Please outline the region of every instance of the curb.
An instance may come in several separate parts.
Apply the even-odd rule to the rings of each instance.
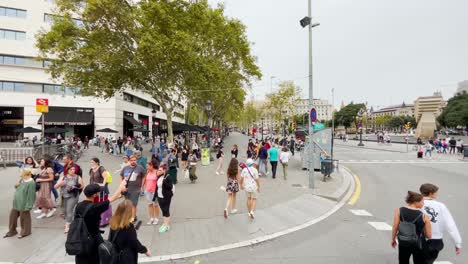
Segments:
[[[341,201],[348,192],[351,187],[352,183],[355,179],[351,176],[344,176],[342,171],[338,169],[338,173],[342,175],[343,175],[343,183],[338,190],[331,194],[330,195],[316,194],[317,196],[338,202]],[[345,168],[343,166],[344,172],[348,172]]]

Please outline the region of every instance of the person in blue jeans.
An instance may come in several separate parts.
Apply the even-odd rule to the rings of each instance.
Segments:
[[[54,180],[52,183],[52,186],[55,186],[61,173],[63,173],[64,167],[58,161],[53,159],[54,158],[48,155],[45,155],[44,158],[47,159],[52,160],[53,165],[52,167],[54,175]],[[56,202],[59,197],[57,190],[54,188],[52,188],[52,192]],[[57,179],[56,181],[55,179],[56,177]]]

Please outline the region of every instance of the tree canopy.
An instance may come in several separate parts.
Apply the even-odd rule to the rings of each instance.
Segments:
[[[448,127],[455,128],[458,126],[462,126],[468,129],[468,94],[464,93],[460,93],[448,100],[447,105],[437,119],[439,123],[443,126]]]
[[[335,122],[342,125],[346,128],[350,127],[351,125],[352,124],[356,122],[356,118],[360,110],[363,109],[365,110],[365,104],[356,104],[352,102],[351,103],[347,105],[341,109],[337,112],[335,112]]]
[[[300,98],[300,88],[295,85],[293,81],[284,81],[278,85],[280,86],[277,91],[266,95],[266,103],[264,107],[267,114],[272,116],[273,119],[281,124],[288,113],[292,117],[295,113],[295,108]]]
[[[228,101],[234,107],[242,107],[245,95],[244,87],[249,87],[252,79],[261,77],[255,57],[251,55],[250,44],[246,36],[245,26],[238,20],[225,17],[223,6],[211,7],[206,0],[193,1],[175,0],[171,1],[151,0],[138,1],[134,4],[124,0],[109,0],[87,1],[84,7],[81,0],[56,0],[56,15],[50,30],[39,32],[37,36],[37,46],[43,59],[51,59],[51,64],[48,70],[54,79],[60,80],[65,86],[80,87],[82,95],[87,95],[108,98],[124,90],[137,90],[150,94],[158,103],[167,116],[168,126],[168,140],[172,141],[172,116],[177,103],[185,100],[204,105],[208,98],[214,102],[214,114],[223,117],[227,114],[221,111]],[[78,16],[84,23],[79,25],[73,21]]]

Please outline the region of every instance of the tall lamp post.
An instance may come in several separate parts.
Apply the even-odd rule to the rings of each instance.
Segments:
[[[208,124],[207,125],[209,129],[208,131],[207,138],[207,142],[209,153],[210,161],[214,161],[214,159],[211,155],[211,120],[212,106],[212,102],[211,100],[207,100],[205,108],[207,114],[208,120],[207,119]]]
[[[307,16],[300,20],[300,24],[303,28],[308,27],[308,31],[309,39],[308,37],[309,47],[309,102],[308,107],[310,112],[313,107],[313,78],[312,55],[312,28],[321,25],[318,23],[312,23],[312,1],[308,0],[308,16]],[[314,170],[315,156],[314,152],[313,133],[313,128],[310,117],[308,122],[309,128],[309,146],[308,151],[309,149],[308,158],[309,188],[313,189],[315,187]]]
[[[359,146],[364,146],[363,142],[362,141],[363,128],[362,125],[363,116],[364,112],[363,109],[360,109],[358,113],[359,120],[358,127],[359,125],[360,135],[360,141],[358,145]]]
[[[261,120],[261,139],[263,142],[264,138],[264,117],[262,117]]]

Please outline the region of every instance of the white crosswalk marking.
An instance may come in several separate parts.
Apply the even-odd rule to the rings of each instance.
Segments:
[[[376,229],[380,231],[391,231],[392,229],[392,227],[386,223],[384,222],[368,222],[368,224],[369,224]]]
[[[372,214],[365,210],[351,210],[349,211],[355,215],[360,216],[372,216]]]
[[[454,264],[452,262],[448,261],[435,261],[434,264]]]

